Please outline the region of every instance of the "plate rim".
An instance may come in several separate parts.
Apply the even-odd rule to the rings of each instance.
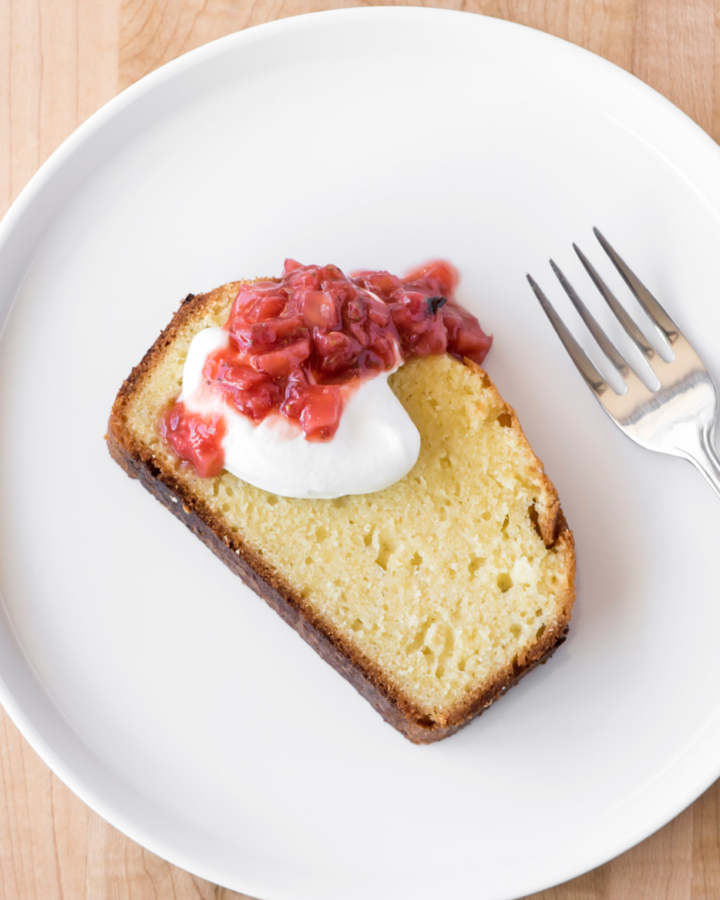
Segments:
[[[559,52],[574,55],[586,65],[621,79],[651,103],[665,112],[688,136],[702,146],[720,163],[720,147],[699,125],[671,101],[631,73],[603,57],[569,41],[526,25],[473,12],[429,7],[403,6],[351,7],[347,8],[309,12],[255,25],[214,39],[160,66],[114,96],[77,127],[38,168],[0,220],[0,259],[11,235],[65,162],[124,110],[174,77],[222,54],[240,52],[244,46],[273,36],[314,27],[316,22],[360,18],[366,20],[474,19],[478,26],[533,34],[532,40],[556,46]],[[254,882],[251,876],[240,888],[228,872],[224,874],[201,858],[174,848],[165,838],[145,829],[89,784],[45,738],[12,689],[0,663],[0,703],[21,734],[51,771],[85,804],[123,834],[170,863],[207,880],[267,900],[315,900],[301,888],[291,893]],[[720,776],[720,755],[713,767],[708,767],[704,776],[633,834],[603,845],[603,849],[579,855],[557,880],[530,883],[522,894],[497,894],[497,900],[510,900],[559,885],[582,875],[624,853],[669,823],[711,786]],[[35,674],[0,595],[0,613],[11,633],[18,654],[24,658],[30,672]],[[14,285],[0,322],[0,342],[18,292]],[[707,723],[692,743],[698,742],[711,723]],[[51,697],[47,697],[55,712],[63,717]],[[20,282],[30,266],[24,261]],[[40,241],[43,231],[35,234],[34,246]],[[37,685],[44,690],[41,679]]]

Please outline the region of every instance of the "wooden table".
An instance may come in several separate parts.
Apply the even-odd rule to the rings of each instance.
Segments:
[[[215,38],[269,20],[315,10],[371,4],[347,0],[0,0],[0,215],[6,209],[41,163],[83,120],[122,89],[165,62]],[[0,900],[172,900],[242,898],[239,894],[214,886],[177,869],[126,838],[92,812],[45,767],[0,708]],[[720,140],[720,0],[443,0],[429,5],[468,10],[522,23],[580,44],[634,73],[678,105],[712,136]],[[534,896],[536,900],[683,900],[720,897],[720,781],[690,808],[652,837],[619,858],[574,881]]]

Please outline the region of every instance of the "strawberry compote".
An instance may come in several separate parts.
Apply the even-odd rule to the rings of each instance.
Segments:
[[[347,390],[380,373],[394,369],[410,358],[447,353],[482,364],[492,342],[475,317],[456,303],[454,292],[459,278],[456,269],[446,261],[434,261],[413,270],[401,278],[382,271],[359,271],[348,277],[335,266],[304,266],[293,260],[286,260],[281,280],[243,284],[234,301],[225,328],[229,335],[227,347],[209,354],[203,370],[203,388],[219,396],[232,408],[257,423],[273,413],[299,424],[307,441],[329,441],[339,426]],[[226,429],[216,414],[204,416],[188,412],[180,401],[161,418],[160,431],[182,459],[191,462],[201,477],[218,474],[223,468],[222,438]]]

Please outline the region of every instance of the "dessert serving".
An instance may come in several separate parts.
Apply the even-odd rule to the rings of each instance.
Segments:
[[[229,283],[205,295],[190,296],[119,391],[109,421],[108,442],[111,455],[179,518],[365,696],[386,719],[413,742],[426,743],[449,736],[477,715],[564,640],[574,598],[575,548],[555,491],[524,436],[514,411],[504,402],[481,365],[492,343],[475,318],[454,300],[458,274],[449,263],[434,261],[399,278],[386,272],[364,271],[347,278],[336,266],[303,266],[289,259],[281,278]]]

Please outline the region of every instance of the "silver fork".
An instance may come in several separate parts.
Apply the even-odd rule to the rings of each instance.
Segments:
[[[643,355],[659,382],[657,390],[647,387],[636,371],[603,330],[556,264],[549,260],[554,272],[606,358],[618,372],[627,390],[619,394],[603,377],[572,335],[540,287],[528,273],[527,278],[536,296],[573,361],[602,407],[621,430],[637,443],[649,449],[688,459],[699,469],[716,493],[720,496],[720,458],[714,446],[713,435],[718,408],[718,397],[715,385],[703,363],[675,322],[595,227],[596,237],[646,314],[672,358],[668,362],[656,351],[577,245],[572,244],[585,269],[625,331]]]

